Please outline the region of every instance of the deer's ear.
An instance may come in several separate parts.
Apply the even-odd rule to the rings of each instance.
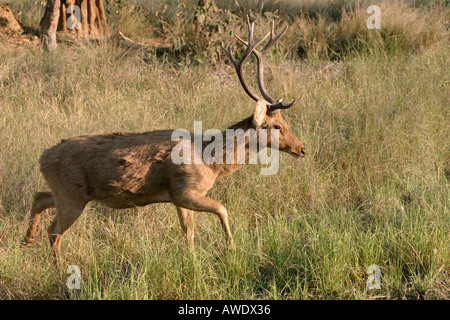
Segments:
[[[263,100],[258,100],[254,113],[253,118],[253,125],[257,128],[261,126],[262,125],[267,112],[267,105],[265,101]]]

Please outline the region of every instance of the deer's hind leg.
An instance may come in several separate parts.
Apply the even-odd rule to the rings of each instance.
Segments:
[[[77,201],[65,199],[60,199],[56,198],[56,214],[52,222],[47,230],[48,232],[51,247],[52,255],[56,258],[59,254],[61,241],[63,236],[81,214],[83,211],[87,203],[86,201]]]
[[[37,192],[34,197],[32,205],[30,211],[29,226],[27,230],[26,234],[22,242],[25,245],[34,243],[35,233],[36,235],[37,226],[40,220],[42,212],[47,209],[55,207],[55,202],[53,196],[51,192]]]

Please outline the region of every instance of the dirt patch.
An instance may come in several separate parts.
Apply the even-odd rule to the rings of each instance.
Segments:
[[[12,11],[8,6],[4,5],[0,5],[0,42],[1,46],[15,47],[20,46],[25,44],[34,43],[38,44],[38,37],[25,34],[23,29],[19,22],[16,19]]]
[[[22,28],[14,16],[13,12],[11,10],[8,6],[4,5],[0,5],[0,31],[3,32],[10,32],[23,33],[23,29]]]

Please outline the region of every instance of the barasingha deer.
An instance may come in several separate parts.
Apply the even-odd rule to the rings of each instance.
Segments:
[[[36,192],[30,211],[30,223],[23,241],[26,245],[33,243],[37,226],[42,212],[47,209],[56,207],[56,214],[48,229],[52,254],[58,257],[62,237],[81,214],[88,202],[95,201],[111,208],[126,208],[164,202],[170,202],[175,204],[182,229],[190,245],[194,249],[194,211],[215,213],[219,218],[230,247],[235,248],[229,225],[227,210],[221,203],[205,196],[219,178],[229,175],[240,168],[243,164],[231,163],[208,163],[175,164],[172,160],[172,151],[179,142],[171,139],[174,130],[159,130],[142,133],[121,133],[86,135],[70,138],[44,151],[40,159],[40,170],[52,192]],[[257,42],[253,38],[254,23],[248,23],[249,32],[248,41],[244,41],[235,34],[238,40],[246,44],[246,49],[239,61],[235,60],[231,51],[224,49],[234,66],[243,89],[256,103],[254,113],[249,117],[233,125],[229,129],[256,130],[277,131],[277,141],[271,141],[272,134],[267,136],[265,148],[276,145],[278,149],[298,157],[305,156],[305,147],[296,137],[280,113],[280,109],[288,109],[301,98],[288,103],[274,100],[266,91],[263,80],[263,64],[266,53],[286,33],[287,25],[280,34],[275,35],[273,22],[270,32]],[[242,67],[245,60],[252,52],[257,58],[257,70],[258,86],[263,98],[252,92],[245,79]],[[256,49],[268,36],[270,40],[261,51]],[[248,141],[246,141],[245,161],[249,158]]]

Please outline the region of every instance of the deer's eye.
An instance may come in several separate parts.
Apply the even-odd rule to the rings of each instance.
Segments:
[[[278,129],[278,130],[282,128],[278,125],[274,125],[274,129]]]

